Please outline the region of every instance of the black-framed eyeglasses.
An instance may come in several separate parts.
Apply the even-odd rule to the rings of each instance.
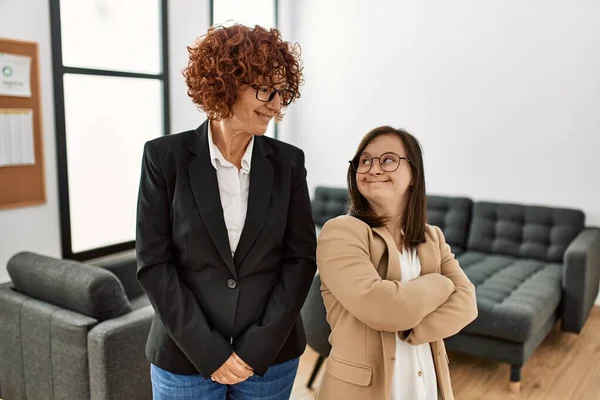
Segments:
[[[288,89],[278,89],[271,87],[267,86],[263,86],[256,84],[250,84],[249,86],[256,90],[256,99],[263,102],[268,102],[272,101],[276,94],[279,93],[282,105],[285,106],[289,105],[294,99],[296,95],[295,91]]]
[[[382,170],[386,172],[393,172],[397,170],[402,160],[408,161],[407,157],[402,157],[393,152],[387,152],[378,157],[372,157],[367,154],[361,154],[355,157],[353,160],[349,161],[354,171],[361,174],[368,173],[374,164],[374,160],[378,160]]]

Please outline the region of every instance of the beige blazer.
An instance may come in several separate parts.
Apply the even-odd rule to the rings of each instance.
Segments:
[[[369,400],[390,399],[394,363],[403,360],[395,360],[396,332],[400,332],[403,340],[413,344],[430,343],[436,372],[440,399],[446,400],[453,399],[447,356],[443,339],[456,333],[477,317],[475,289],[458,264],[438,227],[426,225],[426,242],[417,247],[422,276],[407,282],[401,282],[399,258],[394,240],[385,228],[371,228],[359,219],[346,215],[327,221],[319,234],[317,250],[317,263],[322,282],[322,294],[332,332],[329,338],[332,348],[317,399]]]

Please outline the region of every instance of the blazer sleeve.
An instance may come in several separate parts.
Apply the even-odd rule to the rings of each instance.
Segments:
[[[441,259],[441,273],[452,281],[456,289],[446,302],[424,318],[419,324],[414,327],[405,340],[414,345],[436,341],[454,335],[476,318],[478,314],[475,288],[463,271],[451,251],[450,247],[445,241],[444,235],[438,227],[433,227],[438,236]]]
[[[147,142],[144,149],[137,210],[136,247],[138,266],[138,280],[145,291],[158,317],[164,326],[168,334],[203,377],[207,378],[225,362],[233,352],[231,344],[219,333],[210,327],[201,308],[191,291],[179,277],[176,267],[173,263],[171,235],[170,204],[166,180],[152,142]]]
[[[304,155],[301,151],[293,177],[285,231],[283,241],[283,259],[278,280],[274,287],[262,317],[259,321],[249,327],[234,343],[235,352],[260,376],[264,374],[285,343],[293,327],[299,318],[301,308],[306,298],[316,271],[315,253],[316,249],[316,236],[306,178],[306,170],[304,164]]]
[[[364,229],[353,223],[346,216],[328,221],[320,232],[317,250],[317,262],[322,282],[345,309],[366,325],[375,330],[392,332],[406,330],[416,326],[423,318],[445,302],[454,289],[452,282],[439,274],[427,274],[407,282],[381,279],[371,260],[369,252],[369,227],[365,225]]]

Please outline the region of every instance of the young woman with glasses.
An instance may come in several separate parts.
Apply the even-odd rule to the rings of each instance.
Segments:
[[[326,365],[326,371],[317,398],[323,400],[333,399],[356,400],[360,399],[429,400],[453,398],[446,353],[443,339],[456,333],[477,317],[475,289],[456,261],[440,229],[426,223],[425,181],[422,154],[418,141],[406,131],[384,126],[373,130],[364,137],[349,165],[347,178],[350,197],[350,214],[327,221],[320,233],[317,248],[317,263],[322,283],[322,293],[332,331],[330,338],[332,349]]]

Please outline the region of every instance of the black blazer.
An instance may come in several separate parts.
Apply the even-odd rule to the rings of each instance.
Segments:
[[[234,351],[260,375],[264,374],[268,367],[300,356],[305,349],[306,341],[300,313],[316,270],[316,238],[307,186],[303,152],[292,146],[267,137],[256,137],[252,156],[247,217],[236,252],[232,257],[222,209],[216,173],[209,156],[207,121],[194,131],[161,137],[145,143],[138,202],[136,245],[138,264],[138,278],[155,310],[146,348],[146,355],[150,362],[159,367],[178,374],[198,374],[208,377],[222,365]]]

